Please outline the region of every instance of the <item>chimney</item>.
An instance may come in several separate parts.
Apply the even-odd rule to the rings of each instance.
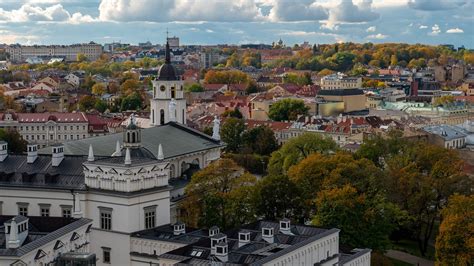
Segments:
[[[94,157],[93,148],[91,144],[90,144],[89,148],[88,157],[87,161],[92,162],[94,161]]]
[[[131,165],[131,159],[130,150],[128,147],[126,150],[125,158],[125,162],[124,160],[125,165]]]
[[[287,218],[283,218],[285,219],[280,220],[280,232],[286,235],[294,235],[291,232],[291,223],[289,219]]]
[[[163,150],[162,147],[161,142],[158,147],[158,152],[157,159],[159,160],[163,160],[164,158]]]
[[[250,243],[250,231],[246,230],[241,230],[238,235],[239,239],[238,246],[239,248],[249,243]]]
[[[264,240],[268,243],[274,243],[274,228],[272,227],[263,227],[262,230],[262,236],[263,240]]]
[[[73,208],[74,208],[72,215],[73,218],[82,218],[83,216],[83,214],[81,208],[81,204],[80,200],[79,193],[78,194],[77,192],[73,194],[74,200],[74,204]]]
[[[228,243],[224,242],[220,242],[216,244],[215,249],[215,255],[220,261],[225,263],[226,262],[228,261]]]
[[[0,141],[0,162],[2,162],[7,158],[8,154],[8,143],[4,141]]]
[[[174,235],[180,235],[185,233],[185,224],[181,222],[178,222],[173,225],[173,231]]]
[[[26,239],[28,235],[28,223],[29,219],[26,217],[18,215],[4,223],[5,230],[5,234],[6,248],[9,249],[15,249],[19,248],[23,244]]]
[[[38,145],[36,144],[28,144],[27,147],[27,163],[34,163],[38,156],[38,151],[37,153],[38,147]]]
[[[52,166],[55,167],[59,166],[62,161],[64,158],[64,146],[61,144],[57,144],[53,146],[52,147]]]

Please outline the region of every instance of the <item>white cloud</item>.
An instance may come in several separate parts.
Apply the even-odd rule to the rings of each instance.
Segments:
[[[425,25],[421,25],[420,24],[419,29],[426,29],[429,27]]]
[[[178,0],[174,1],[162,0],[142,0],[138,1],[132,0],[102,0],[99,6],[100,19],[104,21],[153,21],[157,22],[180,21],[252,21],[262,19],[263,17],[254,0],[235,0],[231,2],[219,0]]]
[[[341,0],[340,4],[333,8],[329,12],[329,19],[323,27],[330,29],[336,29],[335,26],[339,23],[359,23],[371,21],[378,19],[380,15],[372,10],[372,0],[361,0],[358,4],[354,4],[352,0]]]
[[[367,32],[375,32],[376,30],[376,26],[371,26],[367,28],[366,31]]]
[[[458,28],[451,28],[453,29],[449,29],[445,32],[448,33],[464,33],[464,31],[462,29]]]
[[[272,6],[272,7],[268,16],[271,21],[314,21],[326,19],[328,18],[328,14],[327,10],[313,0],[301,0],[298,2],[294,1],[280,0],[274,0],[271,2],[268,1],[264,4]]]
[[[365,38],[370,39],[385,39],[390,36],[386,35],[383,35],[385,34],[377,33],[379,34],[369,35]]]
[[[432,30],[433,31],[428,34],[434,36],[439,34],[441,31],[441,30],[438,24],[434,24],[431,28]]]
[[[67,22],[74,23],[91,22],[97,20],[88,15],[82,15],[81,13],[77,12],[72,15],[60,4],[52,5],[44,8],[39,6],[28,4],[23,4],[19,9],[15,9],[7,11],[1,8],[0,9],[0,21],[7,22],[28,22],[32,21],[39,22]]]
[[[12,44],[16,43],[31,44],[35,43],[40,39],[39,36],[26,34],[22,34],[13,32],[6,30],[0,30],[0,43]]]
[[[465,0],[409,0],[407,5],[411,8],[426,11],[432,11],[441,10],[454,9],[462,6],[466,4],[468,2]]]

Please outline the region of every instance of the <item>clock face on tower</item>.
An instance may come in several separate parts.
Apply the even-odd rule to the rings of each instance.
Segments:
[[[161,86],[160,89],[163,93],[164,92],[166,88],[164,87],[166,86]]]

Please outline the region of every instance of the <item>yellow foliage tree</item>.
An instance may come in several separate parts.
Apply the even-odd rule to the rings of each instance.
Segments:
[[[436,265],[472,265],[474,261],[474,196],[454,195],[449,198],[449,202],[447,206],[442,212],[443,220],[439,228],[439,233],[436,239]]]

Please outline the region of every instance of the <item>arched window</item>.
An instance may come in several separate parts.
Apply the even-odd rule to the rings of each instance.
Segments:
[[[173,98],[174,99],[176,95],[176,91],[175,87],[171,87],[171,98]]]
[[[135,143],[136,141],[136,132],[133,132],[132,135],[132,143]]]
[[[186,123],[185,116],[185,111],[183,108],[182,113],[182,123],[185,124]]]
[[[175,176],[175,166],[172,164],[171,163],[170,170],[170,178],[174,178]]]
[[[130,143],[130,132],[127,132],[127,142]]]
[[[160,125],[163,125],[165,122],[165,116],[164,111],[162,108],[160,111]]]

